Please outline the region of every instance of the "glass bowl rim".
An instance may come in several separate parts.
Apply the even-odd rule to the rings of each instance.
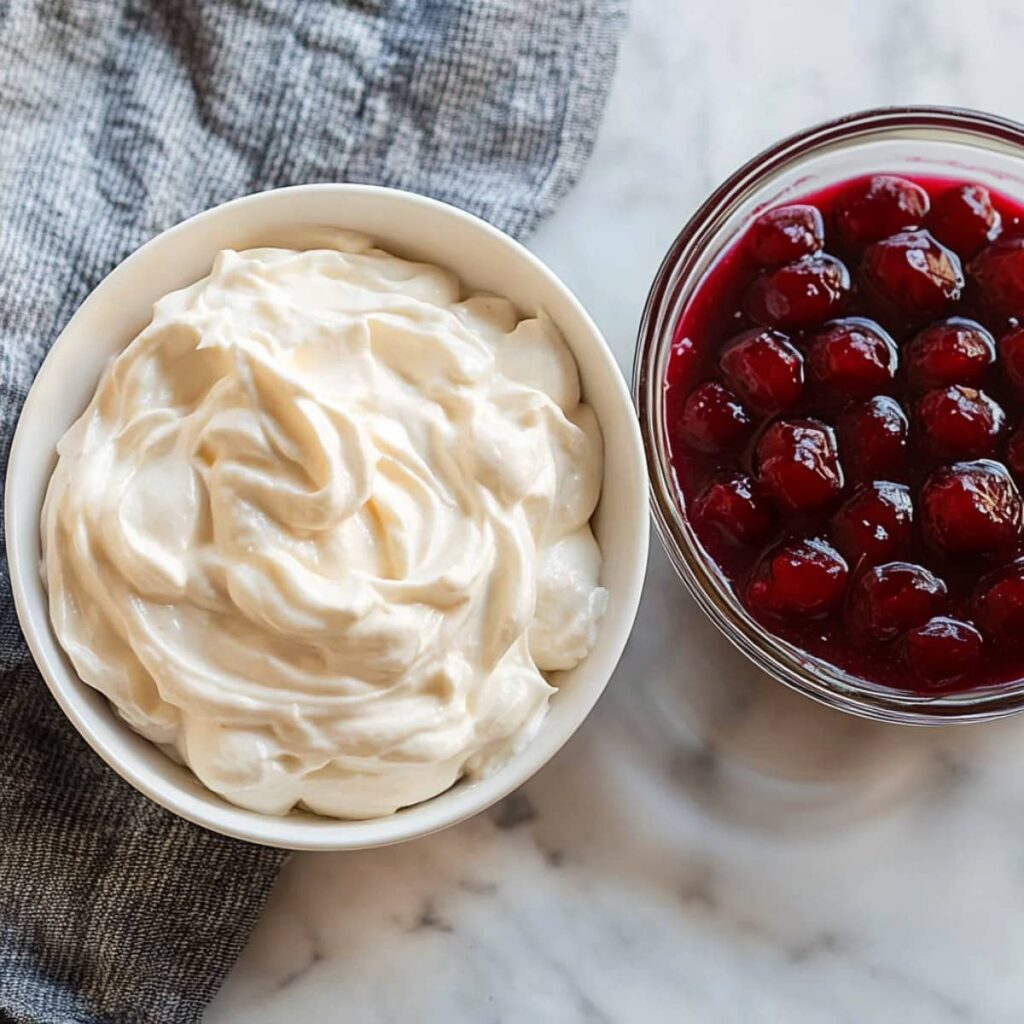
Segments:
[[[659,537],[672,565],[701,609],[724,635],[756,665],[782,683],[822,703],[865,718],[908,725],[938,725],[988,721],[1024,711],[1024,679],[1013,685],[940,694],[934,697],[874,687],[774,636],[755,621],[745,610],[688,531],[686,512],[676,500],[659,435],[661,427],[651,398],[662,384],[657,371],[660,355],[671,342],[671,321],[666,331],[659,322],[693,269],[678,273],[685,257],[699,257],[710,225],[735,203],[754,192],[784,167],[821,154],[838,144],[850,147],[914,131],[942,130],[960,135],[961,144],[993,149],[993,142],[1024,159],[1024,125],[1000,116],[967,108],[929,105],[904,105],[866,109],[809,126],[768,146],[734,171],[701,203],[670,245],[653,280],[641,317],[633,370],[633,396],[641,428],[649,474],[651,511]]]

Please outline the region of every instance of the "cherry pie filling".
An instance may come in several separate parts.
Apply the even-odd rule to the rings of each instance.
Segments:
[[[848,674],[877,685],[928,695],[1024,681],[1024,231],[1024,205],[973,182],[880,174],[844,182],[762,213],[710,269],[690,300],[676,328],[665,384],[669,450],[676,483],[699,541],[748,611],[767,630]]]

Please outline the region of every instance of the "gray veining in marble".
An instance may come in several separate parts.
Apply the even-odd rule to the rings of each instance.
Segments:
[[[321,1022],[686,1022],[812,1024],[1018,1022],[1024,1015],[1024,721],[934,732],[863,723],[817,706],[759,675],[700,615],[656,550],[636,631],[609,691],[579,734],[537,778],[491,812],[442,834],[406,846],[354,854],[296,856],[286,870],[263,921],[208,1017],[209,1024]],[[604,130],[585,180],[532,243],[588,304],[627,371],[645,291],[666,246],[703,196],[734,167],[782,134],[852,109],[899,102],[953,103],[1024,119],[1024,7],[1013,0],[637,0]]]

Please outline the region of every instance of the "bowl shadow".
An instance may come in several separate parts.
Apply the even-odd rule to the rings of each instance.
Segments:
[[[753,665],[706,619],[683,587],[661,549],[651,551],[647,586],[635,630],[618,674],[634,679],[628,695],[620,684],[609,692],[620,713],[633,721],[635,734],[669,759],[668,771],[680,789],[712,815],[736,824],[769,832],[842,829],[905,804],[967,770],[973,753],[983,744],[1018,741],[1020,726],[1015,720],[951,727],[912,727],[875,722],[831,709],[791,690]]]

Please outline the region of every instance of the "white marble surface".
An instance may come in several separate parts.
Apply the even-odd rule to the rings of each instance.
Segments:
[[[626,658],[594,715],[550,767],[496,810],[445,833],[407,846],[355,854],[296,856],[285,871],[262,922],[208,1017],[209,1024],[321,1022],[659,1022],[1017,1022],[1024,1015],[1024,721],[937,732],[867,724],[818,707],[760,676],[718,636],[675,582],[659,549],[652,558],[646,596]],[[598,319],[627,371],[645,291],[667,243],[705,193],[743,160],[783,133],[849,110],[893,102],[956,103],[1024,118],[1021,66],[1024,9],[1017,0],[637,0],[598,149],[584,181],[532,244],[573,286]]]

